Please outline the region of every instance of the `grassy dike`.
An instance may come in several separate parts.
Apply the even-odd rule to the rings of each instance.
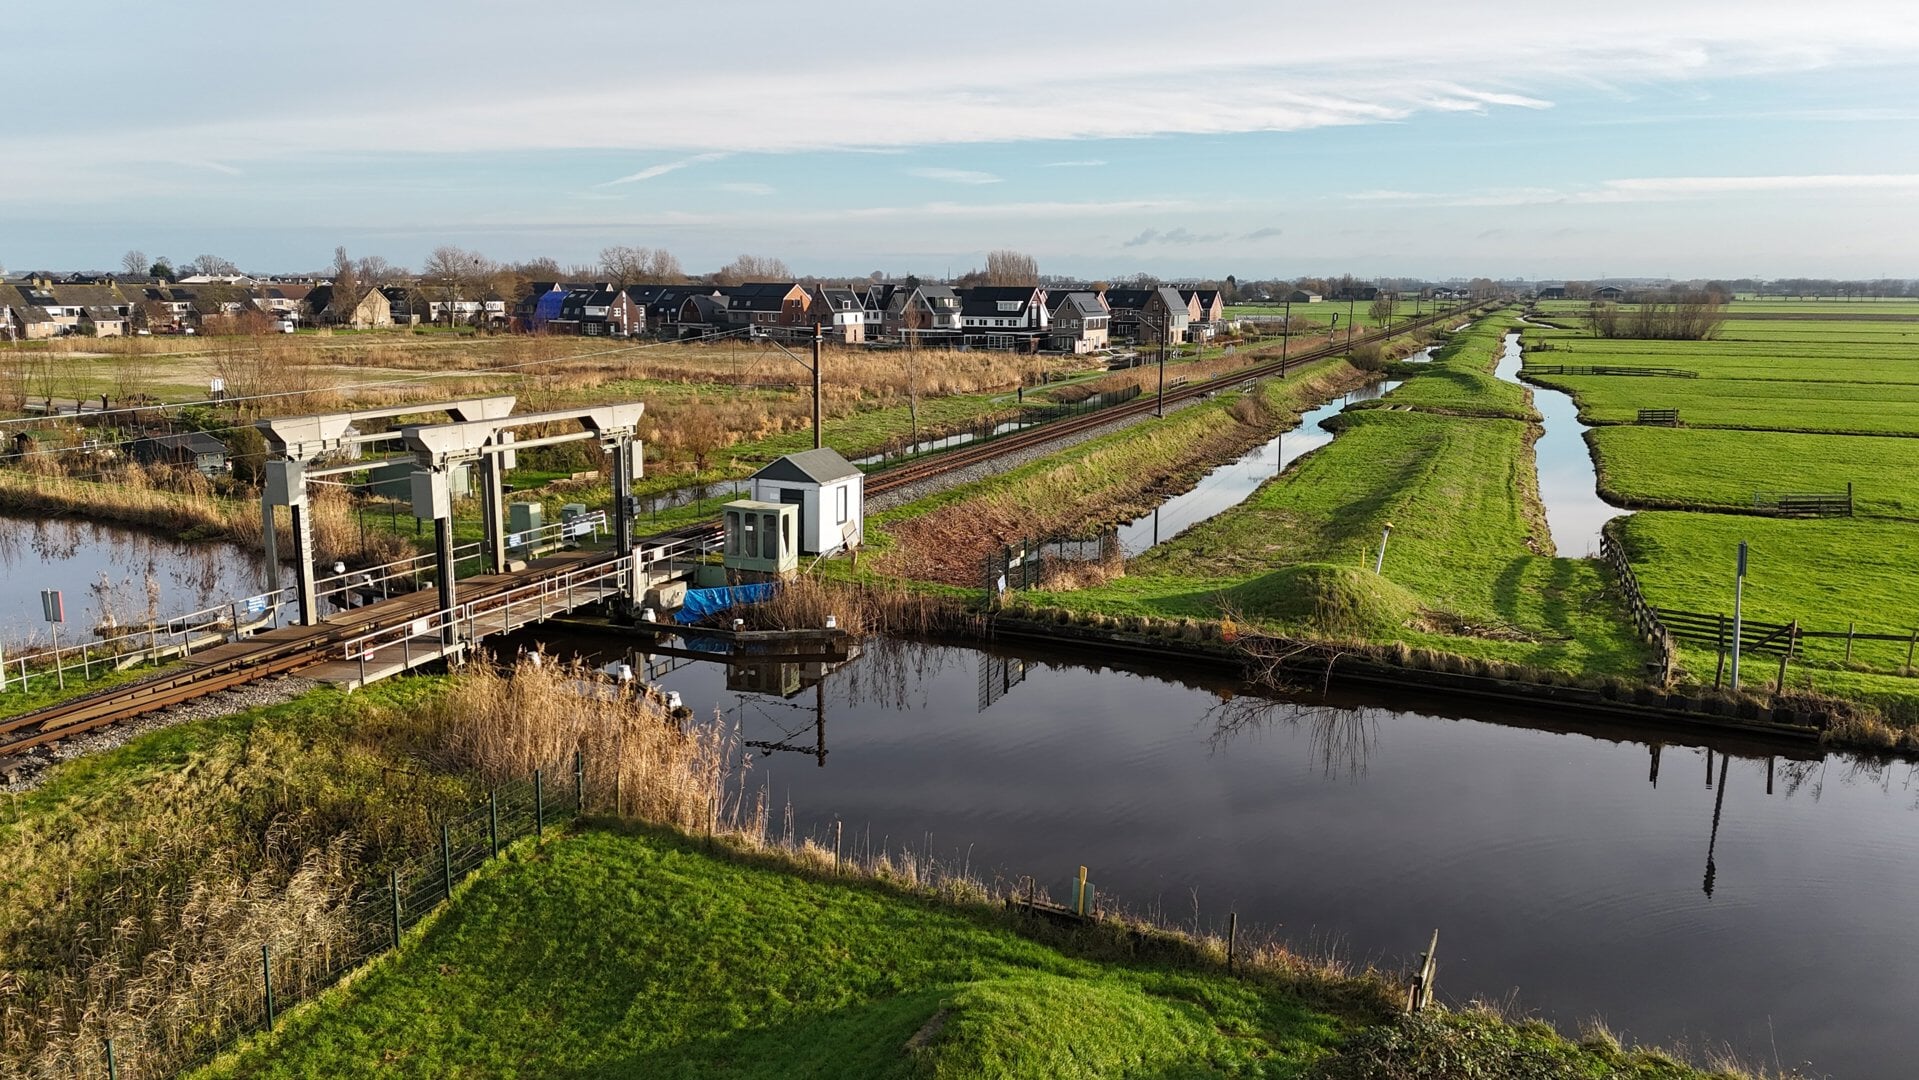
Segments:
[[[927,1078],[1492,1076],[1685,1078],[1705,1075],[1658,1053],[1622,1051],[1602,1035],[1575,1045],[1542,1024],[1513,1025],[1483,1012],[1399,1017],[1392,988],[1376,974],[1341,978],[1268,947],[1227,975],[1220,946],[1108,922],[1070,929],[986,903],[962,881],[930,885],[892,866],[835,877],[829,855],[760,851],[733,840],[710,844],[673,832],[627,826],[595,828],[510,853],[457,893],[453,903],[395,953],[197,1074],[202,1077],[602,1075],[606,1076]]]
[[[1402,646],[1586,677],[1637,675],[1646,655],[1612,597],[1605,568],[1592,560],[1555,558],[1537,495],[1531,448],[1537,429],[1522,391],[1490,375],[1508,321],[1495,315],[1448,340],[1429,365],[1403,365],[1407,381],[1390,395],[1338,417],[1334,442],[1297,462],[1246,501],[1131,562],[1124,578],[1079,591],[1027,594],[1020,602],[1110,618],[1221,619],[1292,637]],[[1382,574],[1371,572],[1386,523],[1393,527]]]

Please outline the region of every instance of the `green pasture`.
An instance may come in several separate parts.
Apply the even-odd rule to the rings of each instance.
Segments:
[[[1362,409],[1416,409],[1460,416],[1502,417],[1523,420],[1538,420],[1525,388],[1498,378],[1492,373],[1503,353],[1505,333],[1510,329],[1511,319],[1491,315],[1449,338],[1435,350],[1430,363],[1398,365],[1394,373],[1404,378],[1403,384],[1386,397],[1355,406]]]
[[[1656,508],[1750,510],[1757,492],[1803,492],[1840,493],[1853,486],[1856,515],[1919,520],[1919,443],[1905,438],[1622,425],[1596,427],[1586,436],[1596,458],[1602,497],[1622,505]]]
[[[1844,434],[1919,436],[1919,383],[1885,384],[1628,376],[1610,375],[1534,375],[1536,382],[1572,393],[1578,405],[1580,419],[1589,424],[1630,424],[1643,408],[1678,408],[1685,426]]]

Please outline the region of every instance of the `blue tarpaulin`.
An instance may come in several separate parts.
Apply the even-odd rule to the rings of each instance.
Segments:
[[[690,625],[739,604],[759,603],[771,597],[777,585],[768,583],[708,589],[692,589],[687,592],[684,603],[675,616],[677,622]]]

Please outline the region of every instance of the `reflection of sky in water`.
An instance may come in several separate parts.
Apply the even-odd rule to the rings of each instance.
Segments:
[[[49,588],[63,590],[67,621],[61,628],[63,640],[77,640],[77,635],[94,627],[109,610],[122,622],[144,621],[149,611],[149,577],[154,589],[154,607],[161,616],[180,614],[263,590],[262,562],[256,554],[231,543],[186,544],[133,530],[85,521],[31,519],[0,516],[0,642],[45,642],[48,628],[42,617],[40,591]]]
[[[652,676],[704,717],[718,714],[751,743],[748,790],[766,792],[778,820],[790,804],[802,836],[844,820],[848,849],[912,847],[992,876],[1034,874],[1055,893],[1077,865],[1088,864],[1103,896],[1186,920],[1221,927],[1228,909],[1301,945],[1333,943],[1355,961],[1408,959],[1441,929],[1440,994],[1449,1001],[1508,994],[1571,1030],[1596,1014],[1639,1041],[1733,1044],[1751,1059],[1812,1060],[1817,1076],[1906,1076],[1919,1039],[1907,1013],[1919,994],[1919,968],[1902,959],[1919,872],[1919,806],[1913,765],[1836,757],[1799,761],[1743,746],[1731,760],[1692,746],[1567,734],[1514,724],[1554,722],[1552,713],[1474,708],[1482,720],[1428,716],[1444,708],[1411,695],[1278,705],[1208,676],[1172,677],[1082,666],[1061,654],[894,645],[875,649],[815,689],[805,668],[744,676],[701,661]]]
[[[1517,375],[1524,362],[1518,334],[1509,334],[1495,372],[1500,379],[1527,386],[1543,421],[1543,433],[1534,446],[1540,494],[1556,552],[1560,557],[1577,558],[1598,555],[1601,531],[1607,520],[1628,512],[1612,506],[1598,496],[1595,467],[1584,434],[1589,429],[1578,421],[1577,406],[1569,395],[1557,390],[1521,383]]]

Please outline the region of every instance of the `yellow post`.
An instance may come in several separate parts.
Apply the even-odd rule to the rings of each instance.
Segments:
[[[1076,913],[1085,916],[1085,898],[1088,869],[1083,864],[1079,869],[1075,896],[1076,906]]]

